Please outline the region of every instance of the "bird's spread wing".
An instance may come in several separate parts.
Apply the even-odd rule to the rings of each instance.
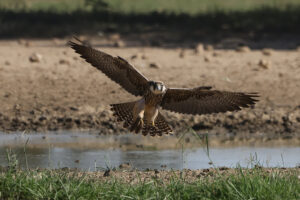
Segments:
[[[202,87],[197,88],[189,89],[183,89],[169,88],[163,98],[161,105],[162,108],[170,111],[187,114],[205,114],[222,112],[239,110],[243,107],[249,107],[249,105],[255,104],[256,100],[255,97],[258,97],[257,93],[245,93],[231,92],[212,90]]]
[[[124,59],[120,57],[113,57],[105,53],[83,45],[75,43],[76,42],[69,41],[69,45],[74,49],[76,53],[80,54],[82,58],[83,58],[89,63],[96,68],[101,71],[106,75],[112,80],[119,84],[127,91],[132,94],[136,96],[143,95],[144,91],[145,91],[148,84],[148,79],[145,77]]]

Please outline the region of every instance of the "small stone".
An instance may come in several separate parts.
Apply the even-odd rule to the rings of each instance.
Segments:
[[[184,58],[185,56],[185,52],[182,48],[182,50],[180,50],[179,56],[180,58]]]
[[[134,54],[130,57],[132,60],[136,59],[143,58],[144,55],[140,52],[139,52],[135,54]]]
[[[216,57],[220,56],[220,53],[216,52],[212,52],[214,53],[212,54],[215,58]]]
[[[150,63],[149,66],[151,68],[155,68],[156,69],[160,68],[158,64],[154,63]]]
[[[263,55],[270,56],[272,54],[272,50],[270,49],[264,48],[266,49],[262,49],[262,51]]]
[[[209,51],[213,51],[214,49],[213,45],[206,45],[205,48],[205,50]]]
[[[13,107],[14,110],[19,111],[21,110],[21,106],[19,104],[15,104]]]
[[[139,55],[135,54],[131,56],[130,59],[133,60],[138,58],[138,56]]]
[[[143,54],[141,57],[143,60],[147,59],[147,56]]]
[[[34,53],[29,57],[29,61],[32,62],[41,62],[42,58],[42,55],[38,53]]]
[[[70,108],[69,106],[70,110],[74,111],[78,111],[79,109],[75,107],[71,106]]]
[[[42,117],[39,117],[39,121],[41,122],[46,120],[48,119],[44,116],[40,116]]]
[[[258,64],[261,68],[265,69],[269,69],[271,65],[271,62],[266,60],[260,59],[262,60],[259,60]]]
[[[244,52],[249,52],[252,50],[247,46],[240,46],[236,48],[237,53],[238,52],[241,52],[246,53]]]
[[[110,169],[109,169],[105,170],[105,171],[103,175],[103,177],[107,177],[110,176]]]
[[[265,114],[262,115],[262,120],[265,122],[269,122],[271,118],[270,117],[269,115]]]
[[[196,54],[200,54],[204,52],[204,48],[202,43],[198,43],[200,44],[197,44],[195,48],[195,52]]]
[[[33,46],[32,45],[28,40],[25,44],[26,48],[27,47]]]
[[[121,36],[120,38],[120,34],[116,33],[109,35],[109,40],[115,41],[120,40]]]
[[[120,48],[125,47],[125,43],[121,40],[117,40],[119,41],[114,42],[114,47],[119,47]]]
[[[71,63],[67,60],[61,59],[60,61],[59,59],[59,64],[71,65],[69,64]]]
[[[11,65],[12,64],[8,61],[6,61],[3,63],[7,66]]]
[[[210,169],[203,169],[202,171],[207,173],[208,171],[209,173]],[[208,162],[211,163],[212,165],[212,162]]]
[[[132,166],[128,163],[122,163],[124,164],[120,164],[119,167],[121,169],[130,169],[131,167]]]
[[[78,163],[80,162],[80,160],[76,160],[73,162]]]
[[[207,54],[204,58],[205,63],[206,62],[210,62],[211,59],[210,58]]]
[[[228,170],[231,168],[225,167],[219,167],[220,172],[221,171]]]
[[[6,92],[3,97],[8,98],[12,95],[10,94],[12,93]]]

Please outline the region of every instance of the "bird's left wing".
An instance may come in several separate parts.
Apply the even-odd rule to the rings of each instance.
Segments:
[[[144,76],[136,69],[124,59],[120,57],[114,57],[110,55],[87,46],[70,41],[68,44],[74,49],[76,53],[80,54],[82,58],[83,58],[89,63],[96,68],[101,71],[112,80],[120,85],[127,91],[135,96],[139,96],[143,95],[148,85],[148,79]]]
[[[214,90],[210,90],[204,87],[199,87],[197,88],[189,89],[171,88],[167,89],[166,93],[163,98],[161,105],[162,108],[171,111],[179,113],[188,114],[205,114],[222,112],[239,110],[243,107],[249,107],[249,105],[253,105],[257,101],[254,97],[258,97],[257,93],[249,93],[231,92]]]

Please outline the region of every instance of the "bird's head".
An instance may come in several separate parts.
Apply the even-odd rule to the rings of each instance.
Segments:
[[[149,87],[151,92],[155,94],[161,94],[166,92],[166,88],[164,84],[165,83],[159,82],[149,81]]]

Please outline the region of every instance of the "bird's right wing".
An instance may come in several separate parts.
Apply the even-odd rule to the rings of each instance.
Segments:
[[[89,63],[96,68],[101,71],[112,80],[120,85],[127,91],[132,94],[136,96],[140,96],[144,94],[144,92],[147,88],[148,84],[148,79],[144,76],[136,69],[124,59],[120,57],[113,57],[105,53],[84,45],[69,41],[68,45],[69,44],[75,51],[77,53]]]
[[[163,98],[161,105],[162,108],[171,111],[186,114],[205,114],[222,112],[239,110],[243,107],[249,107],[249,105],[255,104],[256,100],[255,97],[258,97],[257,93],[250,93],[232,92],[213,90],[209,90],[202,87],[190,89],[172,88],[167,89],[166,93]]]

